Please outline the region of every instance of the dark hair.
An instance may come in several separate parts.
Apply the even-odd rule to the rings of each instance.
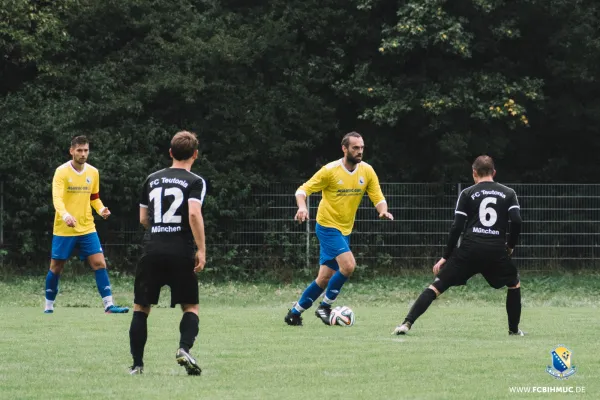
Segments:
[[[89,144],[89,142],[86,136],[80,135],[82,136],[77,136],[72,139],[71,144],[71,148],[74,148],[78,146],[83,145]]]
[[[472,169],[476,171],[476,172],[479,177],[483,177],[493,175],[495,168],[493,159],[489,156],[485,155],[481,155],[475,159],[472,165]]]
[[[179,161],[186,160],[192,157],[195,151],[198,147],[198,140],[195,134],[191,132],[185,131],[180,131],[174,135],[171,141],[171,153],[174,159]]]
[[[348,133],[343,137],[341,144],[342,146],[349,147],[350,137],[362,138],[362,136],[357,132],[353,131]]]

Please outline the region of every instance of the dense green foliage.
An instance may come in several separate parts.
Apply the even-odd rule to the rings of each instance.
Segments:
[[[148,173],[169,163],[167,155],[169,137],[182,128],[198,133],[203,156],[194,170],[209,179],[210,193],[205,209],[210,230],[239,214],[248,193],[272,181],[303,181],[322,163],[340,155],[339,140],[344,132],[356,129],[365,135],[367,157],[384,181],[425,181],[468,180],[471,159],[484,151],[496,157],[501,181],[588,182],[596,180],[600,172],[595,156],[600,149],[600,110],[599,87],[600,28],[599,5],[593,0],[403,0],[314,1],[166,0],[5,0],[0,11],[0,77],[0,179],[5,182],[5,230],[13,232],[11,240],[24,253],[36,250],[31,228],[50,227],[53,210],[50,201],[50,183],[54,168],[68,158],[68,142],[74,134],[87,134],[92,140],[91,163],[101,169],[101,193],[116,215],[136,217],[138,187]]]

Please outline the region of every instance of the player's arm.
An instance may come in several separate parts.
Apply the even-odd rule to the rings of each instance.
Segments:
[[[141,224],[145,229],[149,229],[150,228],[150,224],[148,216],[148,208],[149,207],[140,205],[139,214],[139,219]]]
[[[510,200],[508,212],[510,223],[510,227],[507,244],[508,250],[509,255],[513,255],[512,254],[516,245],[517,245],[519,236],[521,232],[522,223],[522,219],[520,213],[520,206],[515,192]]]
[[[148,211],[149,197],[147,187],[149,179],[147,178],[142,186],[142,189],[140,194],[139,205],[140,209],[139,210],[139,216],[140,224],[144,226],[145,230],[150,228],[150,223],[148,215]]]
[[[104,206],[100,198],[99,191],[99,173],[97,173],[95,177],[90,196],[90,203],[94,210],[105,219],[111,214],[108,208]]]
[[[388,207],[387,202],[382,192],[379,181],[378,177],[373,169],[371,172],[368,182],[366,191],[369,197],[376,209],[379,214],[379,218],[393,220],[392,214],[388,212]]]
[[[321,191],[327,187],[329,180],[329,170],[325,167],[323,167],[313,175],[310,179],[298,188],[295,194],[298,210],[294,218],[301,223],[309,219],[308,211],[306,203],[306,199],[310,194]]]
[[[55,209],[58,214],[65,222],[69,227],[74,227],[77,221],[66,209],[63,196],[64,196],[64,190],[65,178],[61,172],[61,170],[57,169],[54,175],[52,183],[52,192],[53,204]]]
[[[434,265],[433,270],[434,274],[436,275],[455,249],[461,234],[464,230],[467,219],[467,197],[463,191],[459,196],[456,207],[454,220],[450,229],[444,253],[441,259]]]
[[[199,179],[193,183],[190,189],[190,196],[188,200],[189,220],[189,224],[192,231],[197,250],[196,255],[196,262],[194,270],[196,272],[202,271],[206,263],[206,257],[205,234],[204,223],[201,209],[206,191],[206,185],[204,179]]]

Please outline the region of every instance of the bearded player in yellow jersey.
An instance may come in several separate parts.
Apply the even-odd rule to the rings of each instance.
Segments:
[[[325,290],[325,296],[315,312],[316,316],[328,326],[331,307],[343,285],[352,274],[357,264],[349,246],[349,240],[357,211],[365,191],[377,210],[381,219],[393,220],[393,216],[389,213],[386,201],[380,187],[378,178],[374,170],[369,164],[362,162],[364,142],[360,134],[356,132],[350,132],[343,137],[341,145],[345,157],[324,166],[308,181],[298,188],[296,195],[298,210],[294,219],[301,223],[309,219],[306,203],[306,197],[315,192],[322,191],[322,199],[318,207],[315,230],[320,244],[320,267],[317,278],[306,289],[283,320],[289,325],[302,325],[302,312],[311,307]]]
[[[56,170],[53,178],[52,187],[53,204],[56,211],[55,215],[50,268],[46,277],[45,290],[46,303],[44,312],[49,314],[54,312],[54,304],[58,291],[58,281],[67,260],[71,255],[75,247],[79,247],[79,255],[82,260],[87,259],[94,272],[98,290],[101,296],[106,313],[126,313],[130,310],[126,307],[118,307],[113,304],[112,293],[105,260],[95,226],[91,208],[105,219],[110,215],[109,209],[104,206],[99,196],[99,175],[98,170],[86,162],[89,154],[89,142],[85,136],[77,136],[72,140],[70,150],[72,160],[59,166]]]

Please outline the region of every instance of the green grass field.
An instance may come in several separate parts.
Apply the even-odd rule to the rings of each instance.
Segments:
[[[0,283],[0,399],[189,399],[193,398],[212,399],[474,399],[561,398],[568,396],[600,398],[600,342],[596,336],[600,323],[600,275],[556,275],[545,278],[524,275],[522,328],[530,334],[526,337],[507,337],[504,291],[488,288],[482,279],[476,278],[466,287],[452,289],[436,302],[406,337],[394,337],[390,333],[431,277],[423,275],[412,275],[347,284],[338,302],[353,307],[357,317],[356,325],[350,328],[325,326],[308,310],[303,327],[287,327],[282,318],[306,282],[289,285],[265,284],[201,284],[200,333],[193,351],[203,369],[202,377],[188,377],[174,359],[179,337],[178,329],[181,311],[167,308],[168,291],[150,316],[144,375],[131,377],[126,373],[130,363],[128,331],[131,315],[105,315],[102,311],[92,274],[81,277],[64,277],[54,315],[43,315],[43,278],[4,278]],[[577,372],[568,380],[557,380],[544,371],[551,362],[550,351],[561,343],[572,350]],[[510,387],[585,387],[585,394],[511,393]],[[131,304],[132,279],[112,277],[116,300],[122,304]]]

